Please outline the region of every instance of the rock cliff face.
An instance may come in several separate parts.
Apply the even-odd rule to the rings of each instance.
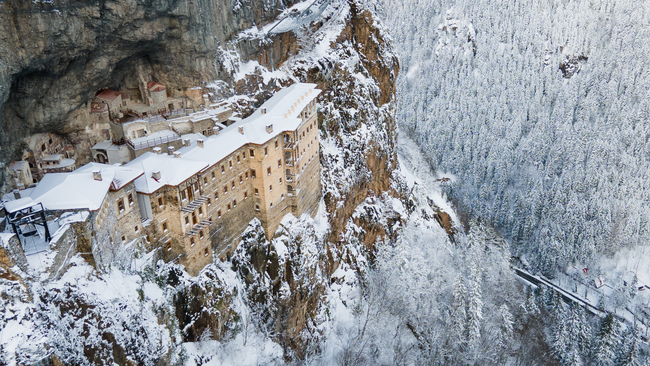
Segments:
[[[32,1],[11,0],[0,2],[0,162],[5,163],[12,160],[18,140],[35,133],[49,131],[68,136],[74,141],[88,127],[85,119],[79,117],[79,109],[86,104],[98,89],[107,87],[116,88],[133,82],[139,73],[150,76],[167,85],[172,93],[179,94],[189,87],[199,85],[203,82],[229,78],[216,56],[220,46],[224,46],[235,34],[254,25],[263,26],[296,0],[197,0],[189,1],[167,0],[150,1],[136,0],[82,1],[78,0]],[[254,47],[245,47],[239,52],[244,57],[256,58]]]

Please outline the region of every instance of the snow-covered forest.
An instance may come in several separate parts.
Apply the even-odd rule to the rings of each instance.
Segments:
[[[638,268],[650,235],[647,178],[650,161],[650,68],[644,65],[650,50],[650,5],[633,1],[331,0],[320,15],[325,21],[313,31],[296,20],[299,51],[277,69],[268,68],[226,47],[218,57],[233,79],[232,85],[219,80],[209,85],[211,92],[247,100],[273,94],[276,85],[310,79],[324,85],[319,110],[322,199],[316,217],[287,215],[276,233],[269,239],[258,220],[252,220],[232,256],[207,266],[193,278],[180,265],[154,260],[156,254],[135,246],[136,259],[124,250],[101,250],[94,267],[77,254],[61,272],[48,276],[46,267],[30,273],[16,271],[24,280],[0,273],[0,364],[44,364],[53,360],[64,364],[283,365],[648,365],[649,359],[647,319],[646,298],[636,292],[639,278],[630,275],[630,264],[650,279],[650,269]],[[546,277],[558,287],[538,286],[518,278],[515,266]],[[600,290],[572,280],[592,280],[605,265],[613,271]],[[255,26],[239,34],[239,40],[267,42],[263,30]],[[396,66],[395,51],[401,63],[396,95],[392,95]],[[252,1],[235,1],[236,12]],[[312,0],[297,3],[296,9],[306,9]]]
[[[401,0],[384,2],[385,14],[403,68],[398,90],[398,122],[404,132],[415,138],[436,170],[452,173],[458,178],[448,191],[462,209],[473,216],[493,225],[511,242],[514,253],[528,256],[532,263],[547,273],[573,262],[590,265],[602,255],[610,255],[624,246],[646,245],[649,239],[650,189],[647,184],[650,165],[650,98],[650,68],[645,60],[650,52],[650,10],[648,2],[587,0],[573,1],[478,1]]]

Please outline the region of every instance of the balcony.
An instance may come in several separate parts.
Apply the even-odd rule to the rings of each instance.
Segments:
[[[190,236],[198,234],[199,232],[200,231],[213,225],[213,221],[208,220],[204,220],[194,225],[191,230],[190,230],[185,233],[186,236]],[[207,234],[207,233],[208,232],[204,233]]]
[[[188,213],[192,212],[198,207],[206,203],[209,197],[205,196],[200,196],[200,197],[196,199],[191,202],[186,206],[181,209],[181,211]]]

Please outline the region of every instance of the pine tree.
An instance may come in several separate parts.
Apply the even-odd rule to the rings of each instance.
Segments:
[[[601,322],[599,331],[596,336],[594,347],[593,356],[595,364],[599,366],[608,366],[613,365],[616,357],[616,351],[620,344],[620,334],[618,322],[610,312]]]
[[[458,351],[463,348],[466,342],[464,327],[465,321],[467,316],[465,296],[467,291],[463,280],[462,275],[458,275],[454,283],[453,296],[453,301],[451,314],[452,318],[452,324],[451,335],[452,343]]]
[[[635,326],[629,328],[625,333],[623,337],[621,347],[619,347],[616,363],[617,365],[634,366],[640,366],[644,364],[643,360],[641,358],[638,341],[638,328]]]
[[[483,303],[480,282],[480,270],[474,262],[472,264],[468,287],[468,296],[467,294],[468,305],[467,322],[468,346],[471,353],[477,352],[481,336],[481,325],[483,318]]]
[[[556,321],[556,325],[553,334],[551,342],[553,352],[556,356],[559,361],[563,363],[566,359],[572,343],[571,336],[569,332],[568,321],[568,317],[565,311],[562,311]]]

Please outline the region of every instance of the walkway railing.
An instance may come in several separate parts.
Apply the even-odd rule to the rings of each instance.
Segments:
[[[128,145],[135,150],[146,149],[144,148],[154,147],[162,144],[180,140],[181,138],[178,134],[173,136],[167,136],[158,138],[154,138],[139,142],[135,143],[131,140],[127,140]]]

